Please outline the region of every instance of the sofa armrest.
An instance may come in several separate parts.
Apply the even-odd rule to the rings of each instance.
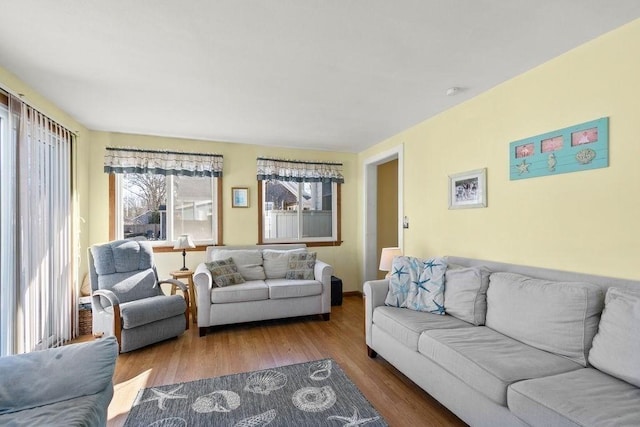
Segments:
[[[363,289],[365,300],[365,332],[366,344],[371,348],[371,328],[373,321],[373,312],[376,307],[383,306],[388,292],[389,280],[387,279],[380,280],[368,281],[364,283]]]
[[[213,279],[211,273],[204,263],[200,263],[197,267],[194,274],[194,283],[196,290],[197,323],[200,328],[210,326],[211,298],[211,292],[213,284]]]
[[[315,264],[314,271],[315,280],[320,281],[323,287],[322,300],[322,313],[331,313],[331,278],[333,274],[333,267],[323,261],[317,260]]]
[[[6,414],[84,396],[92,395],[107,391],[114,392],[112,379],[118,354],[118,347],[115,337],[111,336],[99,340],[0,358],[0,371],[2,378],[0,382],[0,414]]]

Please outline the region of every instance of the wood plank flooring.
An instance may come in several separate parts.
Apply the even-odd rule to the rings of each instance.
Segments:
[[[343,299],[343,305],[332,307],[331,321],[325,322],[319,317],[299,318],[220,327],[211,330],[206,337],[199,337],[197,327],[193,326],[181,337],[170,340],[119,356],[114,377],[115,393],[109,408],[109,427],[122,426],[138,391],[143,388],[274,367],[330,357],[334,359],[391,426],[464,426],[465,424],[382,358],[371,359],[367,356],[364,338],[364,305],[361,296],[348,296]]]

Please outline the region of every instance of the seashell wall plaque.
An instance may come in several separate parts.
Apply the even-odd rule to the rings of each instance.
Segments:
[[[510,143],[510,180],[515,180],[608,167],[608,117],[598,119]]]

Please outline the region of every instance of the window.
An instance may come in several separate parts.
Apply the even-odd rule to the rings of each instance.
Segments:
[[[220,239],[218,228],[219,208],[218,204],[219,178],[151,174],[147,173],[116,174],[116,210],[115,238],[125,238],[143,236],[149,240],[164,241],[174,241],[182,234],[189,234],[194,241],[205,243],[218,243]]]
[[[342,172],[342,163],[337,163],[259,158],[257,160],[258,198],[260,207],[259,218],[259,243],[292,242],[303,242],[316,246],[341,244],[340,237],[340,185],[345,181]]]
[[[336,198],[338,183],[306,182],[301,183],[288,181],[274,180],[268,181],[262,181],[262,192],[263,196],[262,213],[263,217],[262,238],[264,242],[298,241],[315,242],[338,241],[337,224],[337,196]]]
[[[200,244],[218,244],[222,243],[220,190],[223,165],[223,156],[216,154],[147,150],[128,148],[106,147],[104,171],[109,174],[110,239],[128,238],[142,236],[150,240],[165,242],[173,242],[182,234],[189,234],[191,239]]]

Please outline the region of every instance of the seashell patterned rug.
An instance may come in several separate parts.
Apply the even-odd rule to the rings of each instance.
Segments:
[[[177,384],[141,389],[135,400],[125,423],[125,427],[143,426],[166,427],[211,426],[248,427],[271,426],[387,426],[387,424],[332,358],[316,361]]]

